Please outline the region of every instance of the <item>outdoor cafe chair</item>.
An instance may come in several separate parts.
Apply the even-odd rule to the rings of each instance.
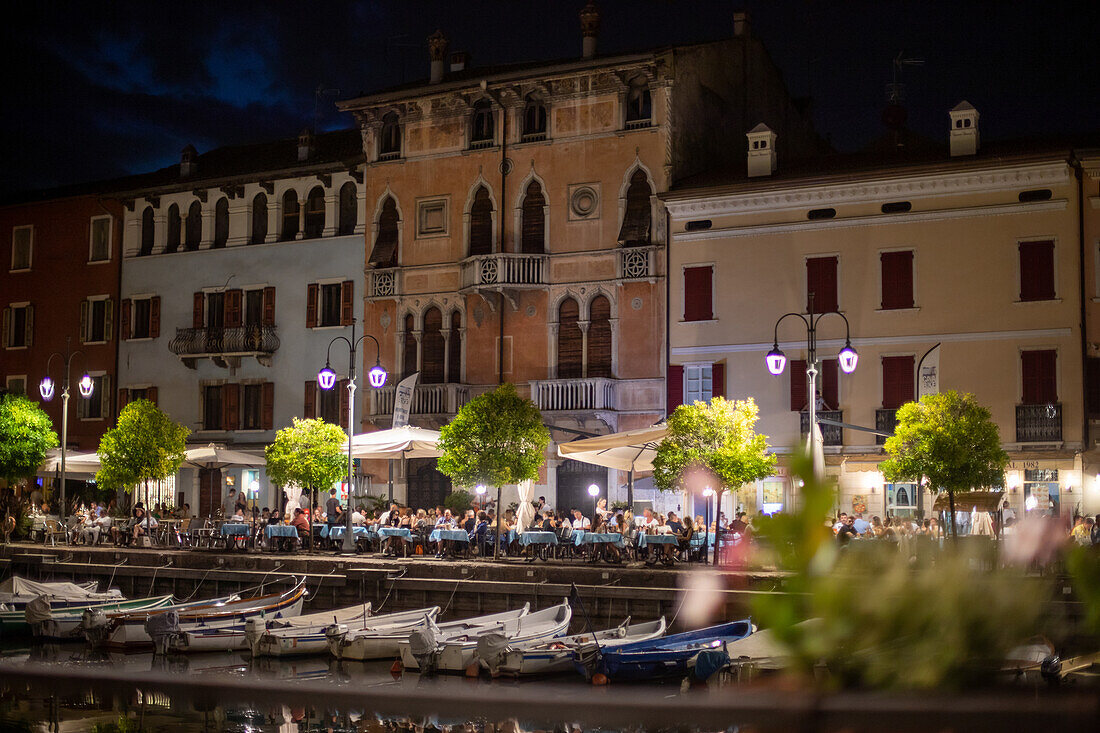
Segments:
[[[48,519],[44,521],[43,538],[43,544],[48,541],[51,545],[56,546],[58,537],[64,542],[67,542],[68,534],[65,528],[64,529],[58,520]]]

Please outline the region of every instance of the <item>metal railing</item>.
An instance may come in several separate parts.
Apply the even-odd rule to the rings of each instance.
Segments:
[[[876,409],[876,417],[875,424],[876,430],[892,433],[896,429],[897,419],[896,417],[897,409]],[[887,437],[880,435],[876,435],[876,445],[883,445]]]
[[[1016,405],[1016,442],[1062,442],[1062,406],[1059,402],[1033,405]]]
[[[471,141],[469,149],[472,150],[486,149],[494,146],[494,139],[487,139],[485,140],[479,140]]]
[[[513,254],[499,253],[472,257],[462,262],[461,269],[461,280],[462,288],[476,288],[480,286],[515,286],[546,285],[548,256],[543,254]]]
[[[216,327],[206,328],[179,328],[169,345],[170,352],[180,356],[190,356],[232,354],[272,354],[281,346],[275,326],[248,325],[239,327],[223,328]]]
[[[619,250],[618,275],[620,279],[640,279],[654,277],[656,270],[654,260],[657,247],[651,246],[641,246],[639,247],[624,247]]]
[[[625,122],[625,129],[627,130],[644,129],[652,126],[652,121],[650,117],[645,119],[631,120]]]
[[[547,139],[547,132],[536,132],[534,133],[526,133],[521,136],[521,142],[530,142],[543,141]]]
[[[824,446],[843,446],[843,429],[839,426],[819,423],[822,434]],[[826,419],[843,422],[843,410],[820,410],[816,412],[818,419]],[[800,412],[800,432],[804,436],[809,434],[809,412]]]
[[[553,411],[558,410],[617,410],[616,389],[617,380],[609,378],[578,379],[534,380],[529,382],[531,390],[531,398],[541,410]]]
[[[429,415],[456,414],[471,398],[471,389],[469,385],[450,383],[444,384],[418,384],[414,387],[410,414]],[[388,385],[379,389],[371,390],[371,415],[388,415],[394,413],[395,385]]]

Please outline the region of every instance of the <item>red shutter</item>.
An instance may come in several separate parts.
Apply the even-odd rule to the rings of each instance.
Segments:
[[[262,408],[261,425],[262,429],[267,430],[273,429],[273,413],[274,391],[274,383],[270,382],[265,382],[262,386]]]
[[[1054,275],[1054,243],[1050,241],[1024,242],[1019,244],[1020,258],[1020,276],[1021,280],[1020,301],[1047,300],[1055,298]]]
[[[1087,411],[1090,416],[1095,416],[1100,415],[1100,358],[1092,357],[1088,357],[1086,361],[1086,378],[1085,391]]]
[[[132,303],[131,299],[122,299],[120,305],[120,317],[119,332],[121,340],[128,340],[131,336],[131,313]]]
[[[158,391],[156,386],[146,388],[146,399],[155,405],[159,404],[158,403]]]
[[[354,317],[354,281],[345,281],[341,283],[340,293],[341,291],[341,325],[347,326],[352,324]]]
[[[808,406],[807,393],[806,360],[791,360],[788,365],[790,380],[790,410],[800,412]]]
[[[724,367],[724,363],[714,363],[712,366],[712,397],[726,397]]]
[[[120,413],[130,401],[130,390],[125,388],[120,388],[118,391],[118,408]]]
[[[821,394],[825,405],[824,410],[839,410],[839,374],[838,361],[834,359],[820,360],[817,389]]]
[[[242,322],[242,301],[243,291],[239,289],[232,289],[225,292],[225,307],[224,326],[227,328],[236,328],[241,326]]]
[[[1023,404],[1041,404],[1054,403],[1058,402],[1056,373],[1057,355],[1056,350],[1042,350],[1038,351],[1025,351],[1021,353],[1022,362]]]
[[[881,254],[881,288],[882,292],[881,309],[900,309],[913,307],[913,251],[901,251],[899,252],[885,252]]]
[[[710,320],[713,318],[712,301],[713,266],[684,268],[683,294],[684,298],[684,321]]]
[[[317,324],[318,294],[318,286],[315,282],[307,285],[306,322],[306,328],[315,328]]]
[[[681,365],[669,365],[667,369],[666,385],[667,393],[667,403],[666,414],[671,414],[679,405],[683,404],[683,389],[684,367]]]
[[[158,338],[160,329],[161,300],[160,296],[155,296],[150,299],[150,313],[149,334],[150,338]]]
[[[204,307],[205,295],[201,292],[195,292],[193,298],[193,328],[198,329],[204,328],[205,324],[204,319]]]
[[[821,313],[838,310],[837,272],[838,258],[832,257],[807,258],[807,312],[810,308],[809,299],[810,292],[814,294],[812,308],[814,313]]]
[[[896,409],[915,398],[915,356],[896,356],[894,357],[883,357],[882,361],[883,399],[882,406],[886,409]]]
[[[340,380],[337,385],[339,392],[339,414],[337,417],[337,424],[344,425],[347,418],[349,403],[349,393],[348,388],[349,380]]]
[[[275,287],[265,287],[263,290],[263,301],[262,326],[275,326]]]
[[[239,399],[240,392],[238,384],[227,384],[222,386],[223,394],[223,413],[222,426],[224,430],[234,430],[238,429],[240,408]]]
[[[316,392],[317,388],[316,381],[306,381],[304,384],[304,400],[303,415],[304,419],[312,419],[316,417]]]

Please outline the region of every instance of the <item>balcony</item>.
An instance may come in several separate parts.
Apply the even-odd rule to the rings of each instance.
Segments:
[[[417,384],[414,389],[410,414],[419,415],[454,415],[475,395],[474,388],[470,385],[450,383],[448,384]],[[370,389],[370,414],[374,416],[393,415],[396,385],[388,385],[379,389]]]
[[[896,427],[897,421],[896,415],[897,409],[876,409],[875,429],[884,432],[893,433]],[[880,435],[876,435],[876,445],[883,445],[887,437]]]
[[[1060,403],[1049,403],[1036,405],[1016,405],[1016,441],[1020,443],[1030,442],[1053,443],[1062,443],[1062,407]]]
[[[616,396],[616,385],[619,380],[608,378],[592,378],[578,379],[534,380],[530,381],[531,397],[541,411],[574,411],[597,410],[616,410],[618,403]]]
[[[629,280],[652,279],[656,273],[655,258],[658,247],[652,246],[645,247],[624,247],[619,250],[618,275],[620,279]]]
[[[254,356],[262,365],[271,366],[271,357],[281,344],[274,326],[247,325],[238,327],[182,328],[176,330],[176,335],[169,344],[170,351],[180,357],[185,365],[194,369],[199,358],[209,358],[217,365],[222,367],[239,366],[241,356]]]
[[[368,298],[374,298],[393,297],[399,294],[399,269],[395,268],[388,268],[386,269],[373,269],[368,272]]]
[[[526,289],[541,289],[547,285],[548,267],[548,256],[544,254],[523,254],[500,253],[471,257],[461,263],[461,290],[465,292],[490,291],[506,293],[510,291]]]
[[[843,429],[839,426],[819,423],[822,434],[824,446],[843,446]],[[828,419],[843,423],[843,411],[839,410],[831,411],[822,410],[817,412],[818,419]],[[800,433],[804,436],[809,435],[809,412],[800,412]]]

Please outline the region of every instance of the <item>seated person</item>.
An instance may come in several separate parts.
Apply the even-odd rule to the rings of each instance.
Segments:
[[[542,513],[542,517],[538,521],[537,525],[539,530],[544,531],[555,531],[555,525],[553,513],[550,509],[545,509]]]
[[[144,508],[137,508],[132,531],[133,540],[137,540],[140,536],[145,536],[147,532],[151,533],[159,524],[155,517],[146,514]]]
[[[299,507],[294,509],[294,515],[290,523],[297,531],[299,537],[304,545],[308,542],[311,531],[311,526],[308,517],[302,509]]]
[[[583,516],[581,510],[574,508],[572,510],[573,518],[571,524],[573,530],[581,529],[587,531],[591,529],[591,522],[588,518]]]

